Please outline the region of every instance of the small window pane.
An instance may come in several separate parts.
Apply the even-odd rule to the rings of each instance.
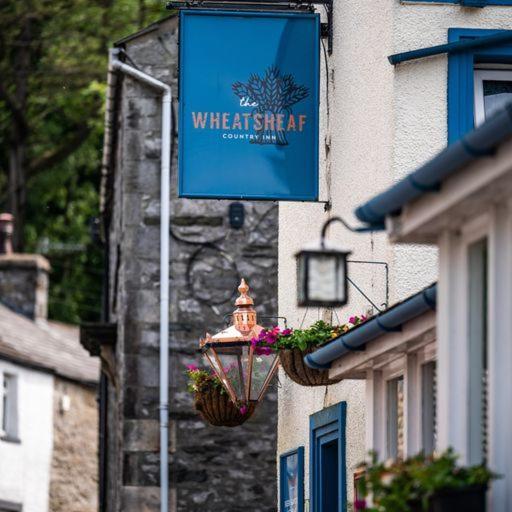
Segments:
[[[422,396],[422,448],[425,454],[430,454],[435,450],[437,433],[436,430],[436,362],[430,362],[422,365],[422,388],[421,392]]]
[[[494,80],[484,80],[483,83],[484,107],[485,113],[485,118],[487,119],[499,110],[504,107],[507,103],[512,101],[512,81]]]
[[[17,392],[17,379],[15,375],[4,374],[2,379],[1,410],[1,431],[4,436],[11,438],[18,438],[18,415]]]
[[[468,307],[468,328],[469,380],[469,463],[474,464],[479,464],[485,461],[487,453],[487,434],[488,430],[487,411],[488,350],[487,328],[488,286],[487,277],[488,271],[487,240],[483,239],[469,246],[468,261],[469,300]]]
[[[387,381],[387,457],[392,459],[403,458],[404,450],[404,382],[403,377],[401,377]]]

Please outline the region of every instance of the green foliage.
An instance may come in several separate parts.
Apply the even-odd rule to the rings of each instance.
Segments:
[[[438,456],[426,456],[421,453],[404,461],[398,460],[391,463],[377,462],[376,454],[372,453],[372,461],[370,465],[362,464],[365,474],[358,482],[359,495],[366,497],[371,494],[374,505],[372,508],[359,508],[370,512],[409,512],[412,506],[420,507],[427,512],[430,498],[438,492],[450,489],[461,489],[474,486],[486,486],[493,479],[498,477],[482,465],[467,467],[457,466],[457,457],[451,448]]]
[[[343,326],[332,326],[322,321],[318,321],[310,327],[306,329],[294,329],[289,336],[281,336],[276,344],[278,349],[287,349],[298,348],[301,350],[306,350],[307,348],[319,346],[339,336],[343,330]]]
[[[186,373],[189,379],[187,387],[188,391],[192,393],[200,392],[205,392],[209,389],[220,388],[221,394],[225,394],[226,392],[218,376],[205,370],[200,369],[193,365],[190,365],[187,370]]]
[[[51,318],[74,323],[84,320],[98,320],[100,309],[102,262],[101,250],[91,235],[91,222],[99,213],[99,186],[108,49],[114,41],[165,15],[164,2],[159,0],[64,0],[18,1],[0,1],[0,211],[5,211],[9,205],[8,181],[10,161],[13,148],[20,147],[24,150],[24,228],[25,252],[39,251],[43,240],[48,240],[49,251],[45,254],[50,260],[52,267],[49,311]],[[70,250],[69,246],[82,248]]]
[[[282,330],[277,327],[267,330],[263,330],[258,337],[251,341],[257,353],[267,354],[271,351],[276,351],[290,349],[299,349],[303,351],[311,348],[318,347],[338,337],[345,332],[365,321],[367,317],[363,316],[352,316],[347,323],[339,326],[333,326],[323,321],[319,320],[307,329],[286,329]]]

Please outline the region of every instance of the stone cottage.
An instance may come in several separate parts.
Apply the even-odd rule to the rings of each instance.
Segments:
[[[98,499],[98,470],[97,457],[98,435],[98,415],[96,402],[99,365],[80,345],[78,328],[48,320],[47,315],[49,261],[39,255],[11,253],[8,241],[12,220],[10,215],[3,213],[0,217],[0,512],[96,512]]]
[[[253,416],[244,426],[230,429],[210,427],[198,416],[187,388],[185,372],[186,364],[199,363],[198,344],[206,331],[213,333],[225,327],[233,308],[236,289],[242,276],[248,281],[261,324],[274,324],[277,311],[277,204],[266,203],[194,200],[179,199],[176,194],[177,148],[175,133],[173,140],[171,177],[170,354],[170,511],[234,512],[245,510],[267,512],[276,510],[275,465],[277,406],[275,385]],[[101,357],[103,370],[100,405],[101,444],[100,451],[100,511],[138,512],[160,510],[159,472],[159,317],[160,133],[161,117],[159,96],[151,89],[125,76],[113,72],[109,74],[102,180],[102,210],[108,275],[103,324],[82,326],[82,342],[92,353]],[[116,46],[125,62],[170,85],[177,99],[178,18],[170,16],[118,42]],[[176,122],[176,99],[173,105],[173,117]]]

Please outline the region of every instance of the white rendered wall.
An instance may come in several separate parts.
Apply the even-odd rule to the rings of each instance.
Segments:
[[[8,363],[0,359],[0,375],[4,372],[18,376],[18,410],[19,428],[18,435],[20,444],[0,441],[0,500],[23,504],[23,512],[48,512],[50,468],[52,451],[53,407],[53,376]]]
[[[462,8],[458,5],[404,4],[394,0],[348,0],[335,4],[334,53],[329,58],[330,79],[329,92],[330,119],[326,116],[325,76],[321,77],[321,124],[320,200],[331,200],[333,207],[330,215],[338,215],[356,225],[353,212],[357,206],[414,170],[444,147],[447,139],[447,55],[405,63],[393,68],[387,61],[387,55],[447,42],[448,29],[461,27],[496,29],[512,27],[512,7]],[[343,399],[349,398],[347,440],[349,498],[351,491],[351,463],[364,457],[364,382],[347,382],[328,387],[319,389],[300,387],[281,375],[283,386],[279,391],[279,454],[300,445],[305,446],[307,474],[309,449],[309,415]],[[390,265],[391,304],[408,296],[437,279],[437,257],[435,249],[419,246],[391,246],[383,234],[354,234],[335,223],[331,228],[331,235],[353,252],[352,259],[387,261]],[[319,237],[321,225],[328,217],[321,204],[282,203],[280,207],[279,242],[279,314],[287,317],[290,325],[299,327],[306,311],[296,308],[296,267],[293,255],[306,244]],[[385,300],[383,270],[362,265],[351,265],[351,277],[379,304]],[[352,288],[349,306],[337,314],[343,323],[351,314],[364,312],[369,305]],[[309,310],[304,321],[305,326],[322,317],[322,311]],[[306,497],[309,492],[309,476],[305,482]],[[331,146],[326,158],[326,144]]]

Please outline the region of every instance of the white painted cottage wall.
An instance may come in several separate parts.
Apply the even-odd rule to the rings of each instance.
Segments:
[[[18,376],[18,419],[20,444],[0,441],[0,500],[23,504],[23,512],[48,512],[51,456],[53,443],[53,395],[54,381],[53,376],[0,360],[0,376],[4,372]]]
[[[320,200],[330,199],[333,206],[332,213],[354,223],[353,211],[355,207],[409,173],[434,155],[447,144],[447,55],[405,63],[393,68],[388,62],[387,55],[447,42],[448,29],[453,27],[488,28],[496,29],[512,27],[512,7],[489,6],[483,9],[465,8],[455,5],[401,3],[397,0],[348,0],[335,5],[334,53],[329,59],[330,79],[329,106],[330,114],[328,119],[325,89],[325,76],[322,76],[321,115],[322,122]],[[348,492],[351,499],[350,473],[354,463],[364,457],[364,382],[347,382],[320,389],[299,387],[282,375],[279,395],[278,454],[301,445],[305,446],[306,498],[309,498],[309,415],[341,400],[348,400],[347,450],[349,477]],[[331,235],[352,251],[352,259],[385,260],[390,264],[391,303],[400,300],[437,279],[437,255],[434,249],[421,246],[391,246],[383,234],[369,235],[353,234],[336,224],[331,227]],[[291,326],[299,326],[304,317],[304,310],[296,308],[296,268],[293,256],[302,246],[318,238],[321,226],[328,217],[320,204],[281,203],[279,230],[279,314],[287,317]],[[351,265],[352,278],[380,303],[384,301],[384,276],[381,270],[362,265]],[[363,312],[367,307],[365,301],[352,290],[349,306],[338,315],[343,322],[349,314]],[[308,311],[303,322],[307,325],[321,316],[321,311]],[[331,146],[326,155],[326,144]]]

